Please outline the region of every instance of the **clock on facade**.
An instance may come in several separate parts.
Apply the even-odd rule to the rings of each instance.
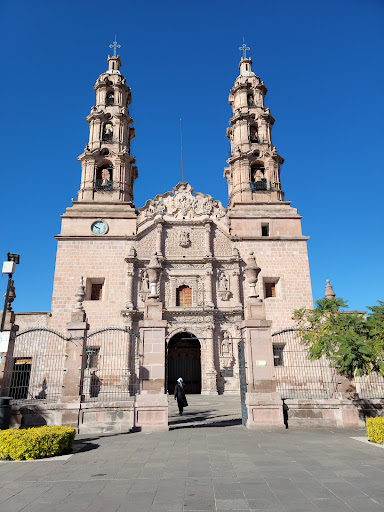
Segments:
[[[101,221],[97,221],[93,223],[91,227],[92,232],[97,235],[102,235],[106,233],[108,228],[107,224]]]

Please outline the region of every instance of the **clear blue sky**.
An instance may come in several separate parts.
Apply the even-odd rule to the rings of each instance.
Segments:
[[[180,180],[179,117],[183,117],[184,176],[198,192],[209,193],[227,205],[227,187],[222,175],[229,145],[225,132],[231,114],[227,96],[237,74],[243,36],[250,47],[254,70],[268,87],[266,102],[276,120],[273,131],[273,143],[285,160],[282,170],[282,182],[287,198],[303,217],[303,233],[310,236],[309,253],[314,300],[323,297],[326,278],[330,278],[337,294],[347,300],[352,308],[362,310],[384,297],[383,256],[383,90],[384,4],[383,0],[263,1],[120,1],[31,1],[3,2],[1,9],[2,96],[1,243],[0,257],[5,260],[7,251],[22,254],[15,278],[17,298],[13,306],[16,311],[50,311],[56,247],[54,236],[60,232],[60,217],[80,189],[80,165],[77,160],[88,140],[88,126],[85,119],[95,102],[93,83],[107,67],[108,46],[117,33],[123,72],[132,90],[131,112],[136,130],[131,153],[136,156],[140,176],[135,185],[135,206],[142,207],[146,199],[171,189]],[[6,278],[0,279],[1,293],[5,292]]]

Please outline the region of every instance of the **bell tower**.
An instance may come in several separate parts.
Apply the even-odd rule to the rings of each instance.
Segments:
[[[225,169],[224,176],[227,180],[229,192],[229,206],[233,208],[238,206],[262,202],[279,201],[284,201],[284,194],[281,189],[280,176],[280,167],[284,161],[272,144],[271,129],[275,121],[268,108],[265,108],[264,101],[267,90],[263,82],[252,70],[252,59],[246,56],[248,48],[244,43],[239,49],[244,52],[239,65],[240,72],[229,95],[229,103],[232,108],[232,116],[229,122],[230,126],[227,130],[227,136],[230,140],[231,150],[230,158],[228,160],[229,167]]]
[[[86,119],[89,126],[89,141],[84,151],[78,158],[81,165],[81,179],[77,202],[72,199],[72,204],[62,216],[62,225],[59,237],[84,236],[88,238],[113,237],[133,236],[136,232],[136,215],[133,200],[133,184],[138,175],[135,158],[131,154],[131,142],[135,134],[128,108],[131,103],[131,91],[120,71],[121,61],[115,50],[119,47],[116,42],[112,45],[113,55],[108,57],[108,69],[100,75],[95,84],[96,102]]]
[[[121,61],[116,52],[116,41],[113,46],[114,50],[114,56],[108,56],[108,70],[100,75],[94,87],[96,94],[96,104],[86,119],[89,125],[89,141],[84,152],[78,158],[82,166],[81,185],[78,194],[79,201],[109,202],[118,201],[133,203],[133,184],[138,175],[135,159],[130,153],[131,141],[135,134],[128,108],[131,102],[131,92],[120,72]]]

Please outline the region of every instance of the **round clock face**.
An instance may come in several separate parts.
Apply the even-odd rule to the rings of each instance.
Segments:
[[[97,235],[101,235],[106,233],[107,229],[107,224],[101,221],[97,221],[93,223],[91,228],[93,233]]]

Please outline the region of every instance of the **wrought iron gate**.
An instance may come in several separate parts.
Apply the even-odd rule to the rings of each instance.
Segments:
[[[242,425],[246,426],[248,418],[248,413],[245,401],[246,397],[247,388],[246,373],[245,354],[244,349],[244,341],[242,338],[238,343],[239,372],[240,388],[241,405],[242,417]]]
[[[134,344],[132,337],[137,338],[129,329],[114,327],[109,327],[87,335],[86,355],[84,367],[82,398],[82,402],[108,402],[130,400],[135,394],[138,388],[137,373],[135,369]]]

